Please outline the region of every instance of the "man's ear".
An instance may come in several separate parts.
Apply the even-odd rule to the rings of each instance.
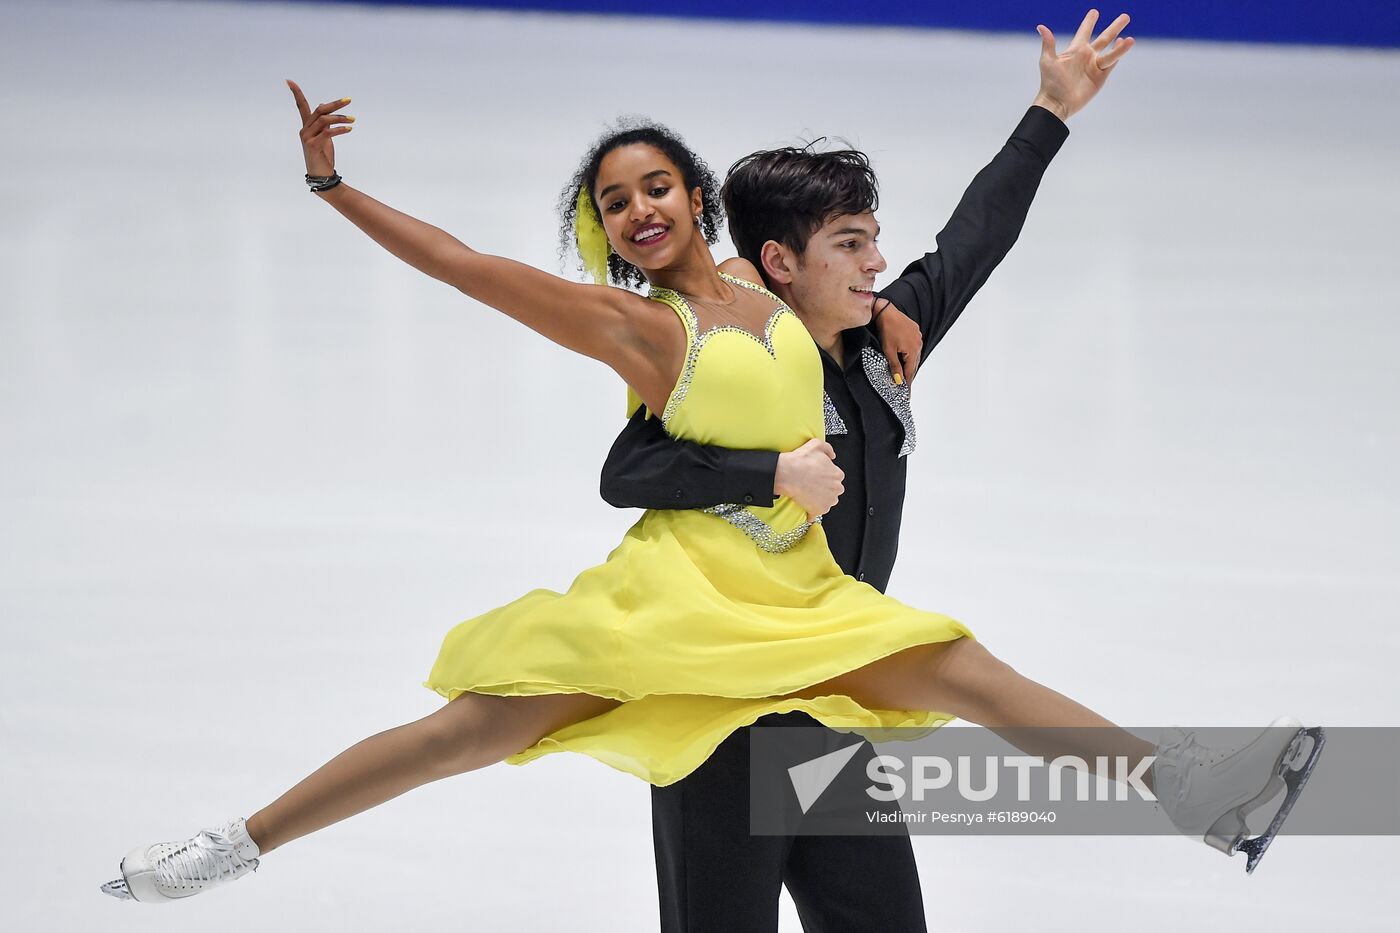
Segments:
[[[760,252],[760,259],[765,274],[769,281],[775,284],[788,285],[792,284],[794,277],[795,260],[790,251],[784,246],[776,241],[770,240],[765,242]]]

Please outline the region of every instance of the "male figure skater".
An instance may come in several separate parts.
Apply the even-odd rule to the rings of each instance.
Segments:
[[[728,450],[668,439],[658,420],[639,410],[618,438],[603,468],[602,495],[617,507],[696,508],[732,502],[771,504],[780,493],[820,515],[834,556],[843,571],[884,590],[896,556],[907,472],[905,456],[916,447],[908,381],[1016,241],[1045,169],[1068,135],[1064,121],[1090,101],[1133,40],[1117,38],[1129,20],[1124,14],[1093,39],[1097,11],[1089,11],[1068,49],[1057,55],[1053,35],[1042,25],[1041,86],[1034,103],[997,156],[974,178],[930,253],[907,267],[873,306],[868,290],[887,265],[876,245],[876,179],[862,153],[782,149],[751,154],[731,169],[723,190],[734,246],[807,326],[822,353],[827,401],[826,444],[815,440],[792,452]],[[749,729],[732,734],[700,769],[674,785],[651,789],[662,933],[762,933],[776,930],[779,888],[786,883],[808,933],[901,933],[927,930],[917,872],[906,827],[882,836],[753,836],[749,829]],[[766,716],[755,725],[818,726],[803,713]],[[880,345],[907,348],[887,363]]]

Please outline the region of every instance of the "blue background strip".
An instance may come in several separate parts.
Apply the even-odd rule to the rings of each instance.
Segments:
[[[1071,34],[1092,0],[921,0],[655,0],[489,0],[485,3],[456,0],[380,0],[382,5],[458,7],[567,12],[962,29],[1033,34],[1035,24],[1045,22],[1059,36]],[[1400,47],[1400,0],[1358,0],[1339,4],[1308,0],[1148,0],[1126,6],[1134,21],[1128,32],[1134,36],[1224,41],[1393,47]],[[1120,11],[1120,7],[1100,6],[1104,24]]]

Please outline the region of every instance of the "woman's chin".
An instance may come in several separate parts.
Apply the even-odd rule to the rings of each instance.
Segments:
[[[660,252],[649,252],[639,255],[628,255],[624,253],[617,253],[622,259],[645,273],[667,269],[666,257]]]

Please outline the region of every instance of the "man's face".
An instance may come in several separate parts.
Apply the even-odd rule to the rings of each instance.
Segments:
[[[803,254],[788,266],[792,278],[790,286],[792,301],[803,317],[826,328],[841,330],[866,325],[871,320],[876,276],[888,267],[877,246],[879,227],[872,211],[859,214],[837,216],[826,223],[812,235]]]

